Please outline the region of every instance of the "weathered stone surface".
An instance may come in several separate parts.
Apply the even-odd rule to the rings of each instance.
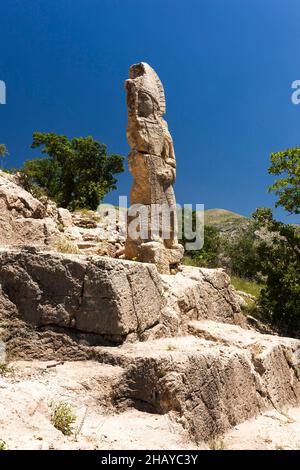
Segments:
[[[238,304],[228,278],[222,270],[211,270],[187,267],[175,275],[158,275],[155,266],[149,264],[80,255],[59,255],[49,252],[39,252],[32,248],[28,251],[21,250],[0,251],[0,338],[17,357],[51,360],[93,360],[123,368],[114,384],[112,399],[119,409],[136,408],[160,414],[172,414],[189,432],[192,439],[198,441],[207,440],[271,407],[278,408],[300,404],[300,341],[266,335],[242,328],[235,323],[242,323]],[[130,343],[130,339],[147,341]],[[110,345],[125,342],[117,348]],[[107,341],[110,347],[99,346]],[[34,325],[38,329],[30,329],[28,325]]]
[[[236,426],[226,434],[205,443],[194,443],[195,439],[187,425],[187,421],[177,412],[172,411],[164,414],[144,412],[134,408],[115,409],[111,401],[112,395],[116,395],[116,391],[125,371],[121,367],[103,364],[98,361],[67,361],[65,362],[32,360],[34,361],[14,361],[8,369],[0,374],[1,401],[0,406],[0,418],[1,440],[5,441],[10,450],[87,450],[112,449],[119,450],[154,449],[169,450],[198,450],[211,449],[221,444],[227,450],[286,450],[299,449],[300,421],[300,408],[286,408],[282,410],[268,409],[258,416]],[[77,420],[74,426],[80,428],[80,433],[74,438],[65,436],[53,426],[50,419],[59,399],[66,401],[72,408]],[[195,414],[199,414],[196,406]]]
[[[140,261],[156,263],[161,272],[168,272],[171,265],[179,262],[183,254],[183,249],[177,242],[177,231],[176,202],[173,187],[176,176],[176,161],[173,143],[167,124],[162,117],[166,111],[164,90],[161,82],[155,71],[148,64],[141,62],[130,67],[130,77],[125,83],[127,94],[128,116],[127,138],[131,149],[129,156],[129,168],[134,178],[130,200],[132,206],[141,205],[149,211],[145,214],[140,215],[140,236],[136,238],[128,231],[125,249],[125,256],[130,259],[134,258]],[[149,229],[147,234],[142,233],[141,225],[149,224],[153,217],[150,206],[153,210],[154,204],[162,211],[171,212],[170,225],[170,232],[167,237],[162,235],[163,223],[158,224],[158,233],[156,237]],[[155,250],[145,248],[145,243],[154,241],[162,245]],[[130,224],[136,219],[136,215],[131,214],[128,220]]]
[[[58,220],[63,226],[65,228],[71,227],[73,225],[72,214],[67,209],[63,208],[58,208]]]
[[[142,336],[143,332],[159,322],[164,302],[162,296],[160,280],[154,266],[131,262],[99,257],[87,257],[80,255],[60,255],[53,253],[25,251],[0,251],[0,281],[3,292],[16,306],[21,317],[32,325],[39,326],[54,325],[62,327],[109,337],[112,341],[121,342],[130,334],[134,334],[137,338]]]
[[[21,187],[17,176],[10,175],[0,171],[0,245],[45,245],[54,244],[60,235],[55,222],[49,215],[48,208]]]
[[[42,203],[33,197],[32,195],[22,188],[16,175],[11,175],[0,170],[0,191],[1,209],[1,213],[4,211],[10,211],[12,216],[16,217],[35,218],[42,218],[45,214],[45,209]]]
[[[109,217],[100,216],[96,211],[78,211],[71,214],[66,208],[58,208],[55,203],[45,197],[40,200],[36,199],[27,191],[22,186],[17,175],[6,174],[0,170],[0,245],[13,246],[50,246],[55,249],[69,252],[67,246],[73,246],[74,252],[79,251],[85,254],[103,255],[117,258],[123,249],[125,240],[125,221],[117,215],[117,222],[113,225]]]
[[[210,269],[182,266],[181,271],[174,275],[160,275],[163,283],[167,305],[164,311],[163,321],[174,334],[182,333],[186,332],[187,325],[190,320],[209,319],[226,323],[238,324],[242,326],[246,326],[246,322],[241,312],[237,297],[234,290],[231,285],[229,276],[221,269]]]
[[[300,402],[300,341],[292,339],[260,334],[254,331],[241,329],[239,326],[204,320],[189,322],[189,336],[174,337],[145,342],[127,343],[117,348],[96,346],[88,343],[84,335],[76,337],[73,333],[67,334],[67,329],[55,332],[47,330],[38,332],[29,330],[20,334],[20,356],[48,360],[91,360],[123,368],[122,374],[119,369],[112,393],[113,402],[121,411],[133,408],[160,414],[170,414],[188,430],[192,441],[200,442],[224,433],[228,429],[268,409],[284,410],[288,406],[297,406]],[[6,297],[5,301],[6,319],[14,316],[13,307]],[[18,334],[15,327],[14,334]]]
[[[128,339],[149,339],[166,335],[186,334],[189,321],[193,319],[209,318],[232,323],[241,323],[243,318],[241,314],[227,275],[221,270],[202,270],[198,268],[185,268],[175,275],[158,275],[155,265],[95,256],[57,254],[53,252],[43,252],[28,248],[21,250],[0,250],[0,281],[3,292],[17,308],[21,318],[34,326],[56,326],[107,337],[116,342],[122,342]]]
[[[300,403],[300,383],[299,378],[300,356],[300,341],[264,335],[252,332],[247,335],[240,327],[209,322],[194,322],[199,324],[199,338],[191,336],[157,340],[153,342],[139,343],[124,346],[121,351],[116,351],[115,355],[122,356],[119,364],[127,368],[115,392],[115,400],[121,404],[158,413],[177,412],[182,422],[196,441],[208,440],[217,435],[223,434],[229,428],[252,417],[266,409],[274,407],[279,410],[288,405],[295,406]],[[193,324],[194,331],[198,326]]]
[[[117,414],[111,405],[111,394],[123,370],[119,368],[93,361],[79,361],[60,364],[55,361],[44,362],[36,360],[35,361],[15,361],[12,366],[13,373],[0,374],[0,388],[1,392],[0,417],[1,440],[5,441],[10,450],[65,450],[136,449],[147,448],[156,449],[189,449],[196,446],[188,443],[188,435],[179,423],[165,416],[152,415],[133,409]],[[65,436],[51,423],[51,417],[59,400],[68,402],[77,418],[73,428],[81,429],[75,436]]]

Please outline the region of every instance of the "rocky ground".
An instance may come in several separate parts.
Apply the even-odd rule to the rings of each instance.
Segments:
[[[55,362],[23,361],[11,364],[9,369],[0,378],[1,399],[0,416],[0,439],[4,440],[10,449],[118,449],[169,448],[173,449],[190,447],[188,435],[171,416],[153,414],[131,409],[116,413],[111,404],[109,398],[114,383],[120,373],[120,368],[101,364],[93,361],[69,362],[53,367]],[[55,407],[60,402],[71,404],[77,419],[73,429],[77,428],[71,437],[65,436],[52,425],[51,421]]]
[[[209,449],[213,450],[242,449],[274,449],[279,450],[300,449],[300,408],[291,408],[279,411],[269,410],[250,420],[236,426],[228,432],[206,442],[193,443],[189,435],[175,415],[171,413],[162,415],[143,411],[132,408],[116,411],[111,405],[109,398],[113,385],[122,371],[118,368],[92,361],[70,362],[58,364],[54,361],[43,362],[39,361],[18,361],[11,364],[8,369],[0,374],[1,405],[0,410],[0,439],[6,442],[8,449],[191,449]],[[54,427],[51,421],[55,407],[60,402],[69,403],[76,417],[73,436],[66,437]]]
[[[120,227],[111,227],[105,214],[87,213],[71,214],[47,201],[40,202],[21,187],[17,177],[0,173],[0,339],[6,350],[6,358],[0,366],[0,438],[9,448],[60,449],[66,448],[117,449],[140,448],[273,448],[299,447],[296,435],[299,423],[300,383],[300,341],[259,333],[255,322],[249,323],[240,310],[241,293],[237,294],[230,284],[230,279],[222,269],[214,270],[181,266],[171,274],[159,274],[155,265],[121,259],[124,240]],[[72,434],[68,437],[55,427],[52,421],[54,411],[59,403],[70,405],[76,416]],[[103,230],[111,236],[102,239]]]

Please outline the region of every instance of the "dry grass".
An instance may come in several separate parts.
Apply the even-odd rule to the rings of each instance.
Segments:
[[[55,248],[57,252],[69,254],[78,254],[81,252],[80,251],[76,245],[68,240],[64,239],[60,239],[55,245]]]
[[[212,439],[209,443],[209,449],[212,450],[220,451],[221,450],[225,450],[226,448],[225,444],[223,440],[224,439]]]

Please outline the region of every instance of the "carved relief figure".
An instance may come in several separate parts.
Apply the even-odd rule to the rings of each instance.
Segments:
[[[169,272],[170,267],[179,263],[182,257],[183,251],[182,246],[178,244],[176,234],[177,230],[176,203],[173,187],[176,176],[176,160],[172,138],[169,132],[167,122],[162,118],[166,110],[164,90],[161,82],[155,71],[146,62],[133,65],[130,69],[130,78],[125,83],[127,94],[128,118],[127,137],[131,150],[129,156],[129,168],[134,178],[130,198],[131,206],[142,205],[148,207],[148,212],[144,218],[149,225],[154,215],[154,205],[166,211],[164,215],[170,214],[170,228],[168,237],[164,236],[163,230],[167,228],[163,218],[160,222],[159,232],[155,237],[148,231],[146,236],[133,239],[128,234],[125,249],[125,257],[142,261],[155,262],[162,272]],[[129,215],[129,224],[132,219]]]

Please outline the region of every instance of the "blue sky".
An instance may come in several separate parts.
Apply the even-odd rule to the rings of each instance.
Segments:
[[[36,131],[52,131],[73,137],[90,135],[107,144],[111,153],[129,153],[126,138],[126,109],[124,83],[131,63],[146,61],[156,69],[165,86],[167,102],[167,120],[174,139],[178,169],[176,192],[178,203],[204,203],[207,208],[222,207],[248,216],[258,206],[273,206],[274,198],[265,190],[272,179],[267,173],[269,152],[300,145],[300,107],[291,103],[291,83],[300,77],[300,9],[298,0],[7,0],[0,0],[0,79],[7,83],[7,105],[0,105],[0,142],[6,143],[10,153],[10,166],[19,166],[25,158],[35,158],[39,153],[30,149],[32,133]],[[130,194],[131,177],[128,171],[119,177],[118,189],[107,197],[107,202],[117,202],[119,194]],[[286,216],[283,211],[277,211],[277,217],[290,222],[299,222],[298,217]]]

